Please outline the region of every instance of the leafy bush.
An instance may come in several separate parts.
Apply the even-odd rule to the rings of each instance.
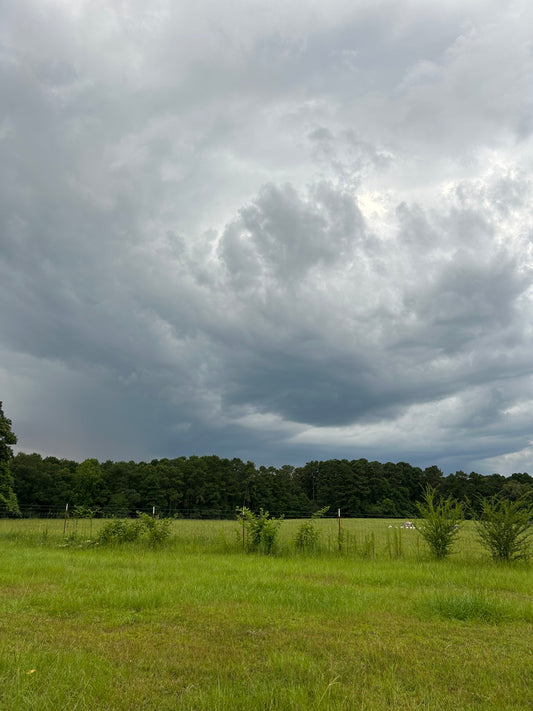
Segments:
[[[138,513],[139,517],[138,519],[131,521],[120,519],[111,519],[104,524],[100,530],[97,537],[97,543],[101,545],[118,544],[129,543],[143,539],[153,546],[161,545],[170,534],[170,520],[153,518],[144,513]]]
[[[73,509],[72,514],[73,518],[78,519],[92,519],[99,511],[98,507],[92,508],[88,506],[79,505],[75,505]]]
[[[98,533],[96,541],[100,545],[119,544],[136,541],[141,536],[141,528],[138,521],[128,521],[121,519],[109,519],[102,527]]]
[[[245,547],[249,550],[256,550],[264,553],[269,554],[273,551],[283,516],[278,519],[271,517],[268,511],[264,511],[261,507],[259,514],[255,514],[247,508],[243,506],[242,510],[238,508],[238,516],[244,528],[245,534]]]
[[[145,513],[140,513],[139,516],[140,517],[139,521],[143,529],[142,535],[145,535],[150,545],[155,546],[161,545],[168,537],[170,534],[171,519],[165,519],[153,518]]]
[[[324,516],[329,509],[329,506],[326,506],[312,514],[311,519],[305,521],[300,524],[297,530],[295,540],[295,544],[298,549],[306,551],[312,550],[316,548],[320,537],[320,533],[315,526],[315,521]]]
[[[416,527],[428,545],[433,555],[438,559],[443,559],[448,555],[459,531],[459,527],[464,517],[464,506],[450,497],[446,499],[438,499],[436,489],[428,486],[425,491],[423,501],[416,504],[421,518]]]
[[[531,523],[533,516],[533,507],[527,496],[513,501],[493,497],[481,499],[481,511],[476,520],[476,525],[479,538],[482,544],[490,553],[493,559],[499,561],[506,561],[524,559],[529,558],[530,541],[533,530]]]

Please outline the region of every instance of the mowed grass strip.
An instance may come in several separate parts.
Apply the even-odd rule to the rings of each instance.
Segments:
[[[49,530],[42,546],[24,521],[18,534],[0,535],[2,562],[0,577],[0,708],[7,711],[61,709],[319,709],[528,709],[533,706],[533,577],[529,566],[498,566],[478,556],[468,561],[464,555],[438,563],[416,555],[390,559],[386,545],[373,558],[346,554],[289,555],[288,536],[286,554],[272,557],[243,554],[234,539],[235,524],[179,521],[168,547],[155,551],[136,545],[113,548],[60,548],[62,537]]]

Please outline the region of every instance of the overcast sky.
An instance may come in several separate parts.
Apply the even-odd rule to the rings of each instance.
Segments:
[[[265,465],[301,464],[314,459],[363,458],[486,473],[533,472],[533,202],[533,6],[529,1],[285,0],[0,0],[0,397],[23,451],[63,457],[134,460],[208,454],[246,459]]]

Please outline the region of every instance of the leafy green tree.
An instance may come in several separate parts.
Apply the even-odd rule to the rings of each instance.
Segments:
[[[533,495],[533,480],[528,473],[513,473],[507,480],[506,478],[501,490],[502,496],[510,500],[520,500],[528,495]]]
[[[463,470],[458,470],[454,473],[451,473],[443,479],[441,491],[444,496],[450,496],[457,500],[464,500],[469,497],[469,481],[468,476]]]
[[[238,509],[238,517],[245,529],[245,542],[247,550],[254,550],[269,554],[273,551],[278,533],[283,519],[283,517],[277,518],[271,517],[268,511],[264,511],[262,507],[257,515],[245,507]]]
[[[389,493],[383,495],[380,504],[382,516],[412,516],[416,509],[414,501],[416,494],[412,499],[410,493],[411,489],[417,493],[420,489],[420,483],[417,475],[422,470],[416,470],[412,467],[404,462],[395,463],[387,462],[383,467],[385,477],[389,487]]]
[[[75,461],[50,457],[42,458],[38,453],[26,454],[19,451],[10,463],[10,468],[14,481],[14,487],[20,507],[27,513],[31,512],[43,515],[51,511],[64,509],[66,503],[74,502],[73,494],[74,478],[78,465]]]
[[[16,495],[13,488],[14,482],[10,470],[10,463],[13,457],[11,446],[17,443],[17,438],[11,429],[12,421],[5,417],[2,408],[2,403],[0,400],[0,508],[12,513],[18,513],[19,509]]]
[[[482,544],[490,553],[493,559],[497,561],[508,561],[528,558],[533,527],[531,523],[533,516],[533,506],[528,495],[513,501],[495,496],[483,499],[481,503],[481,511],[476,520],[476,525],[479,538]]]
[[[108,505],[108,510],[115,515],[123,516],[134,515],[136,510],[140,509],[141,501],[141,496],[138,490],[138,479],[136,475],[138,468],[137,464],[132,461],[127,462],[123,461],[116,462],[106,461],[102,466],[102,472],[105,483],[105,487],[109,490],[110,494]]]
[[[20,506],[26,509],[30,507],[37,506],[41,503],[40,498],[43,491],[47,491],[47,484],[50,482],[43,482],[43,464],[41,455],[35,453],[29,454],[18,452],[10,463],[10,472],[13,477],[14,483],[13,487],[17,494],[17,498]]]
[[[423,472],[423,480],[426,486],[435,489],[435,491],[440,491],[442,487],[443,481],[443,472],[435,465],[426,468]]]
[[[104,490],[104,477],[100,466],[97,459],[91,458],[83,461],[77,468],[75,475],[75,486],[74,490],[75,504],[79,506],[94,508],[102,506],[106,501],[106,493]]]
[[[448,555],[459,531],[459,527],[464,517],[464,505],[449,497],[445,499],[439,498],[435,489],[428,485],[425,490],[423,501],[416,504],[421,519],[416,526],[422,536],[428,545],[433,555],[438,559],[443,559]]]

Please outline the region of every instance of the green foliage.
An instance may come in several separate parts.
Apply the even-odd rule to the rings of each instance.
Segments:
[[[80,507],[92,508],[97,507],[103,497],[104,481],[102,471],[97,459],[91,458],[83,461],[77,468],[74,479],[74,492],[75,503]]]
[[[86,506],[78,505],[73,507],[72,514],[73,518],[78,519],[91,519],[95,516],[98,511],[98,508],[93,508]]]
[[[121,544],[138,540],[141,533],[141,529],[139,525],[139,521],[129,521],[122,519],[117,519],[113,518],[106,522],[102,527],[98,533],[96,542],[100,545]]]
[[[135,542],[141,539],[146,541],[151,547],[160,546],[169,536],[171,523],[170,519],[158,519],[150,517],[148,514],[140,513],[138,519],[131,521],[120,519],[111,519],[104,524],[100,530],[97,537],[97,544],[102,545],[119,544]]]
[[[315,525],[315,521],[320,518],[322,518],[329,509],[329,506],[326,506],[312,514],[311,519],[301,523],[298,527],[295,538],[295,544],[297,548],[304,551],[308,551],[316,549],[320,538],[320,534]]]
[[[253,550],[268,554],[272,553],[274,548],[281,524],[283,516],[277,519],[270,516],[269,512],[261,508],[258,514],[253,513],[250,509],[244,507],[238,510],[238,517],[244,527],[245,535],[245,547],[249,550]]]
[[[416,527],[428,545],[433,555],[439,560],[445,558],[449,553],[459,531],[459,527],[464,518],[464,506],[450,497],[444,499],[438,498],[436,490],[427,485],[422,502],[417,502],[417,506],[421,520]]]
[[[533,527],[531,523],[533,516],[533,507],[528,496],[512,501],[494,496],[489,498],[484,498],[481,503],[481,511],[476,520],[477,531],[481,543],[490,553],[493,559],[497,561],[508,561],[528,558]]]
[[[154,505],[161,516],[191,518],[234,518],[234,509],[242,503],[257,512],[261,506],[266,510],[284,512],[287,518],[306,518],[316,509],[327,505],[342,509],[344,518],[367,516],[414,517],[416,510],[416,501],[426,485],[433,486],[442,497],[450,496],[459,501],[471,501],[478,514],[481,498],[498,494],[513,501],[528,491],[533,494],[533,477],[526,473],[516,473],[507,478],[496,474],[487,476],[459,471],[446,477],[436,466],[422,470],[403,462],[382,464],[364,459],[316,461],[301,467],[256,467],[252,462],[208,456],[154,460],[150,462],[86,460],[80,464],[74,461],[18,452],[12,460],[9,454],[10,491],[16,491],[19,506],[24,515],[61,513],[66,504],[96,508],[118,517],[134,516],[137,510],[151,510]],[[0,475],[0,494],[7,480]],[[0,464],[0,472],[6,471]]]
[[[164,519],[154,518],[145,513],[139,513],[139,522],[142,528],[142,533],[146,538],[149,544],[153,546],[159,546],[163,544],[170,534],[171,519]]]
[[[11,446],[17,443],[17,438],[11,428],[11,420],[5,417],[2,408],[2,402],[0,402],[0,509],[12,513],[19,513],[19,509],[16,495],[13,488],[14,483],[10,468],[10,463],[13,457]]]

